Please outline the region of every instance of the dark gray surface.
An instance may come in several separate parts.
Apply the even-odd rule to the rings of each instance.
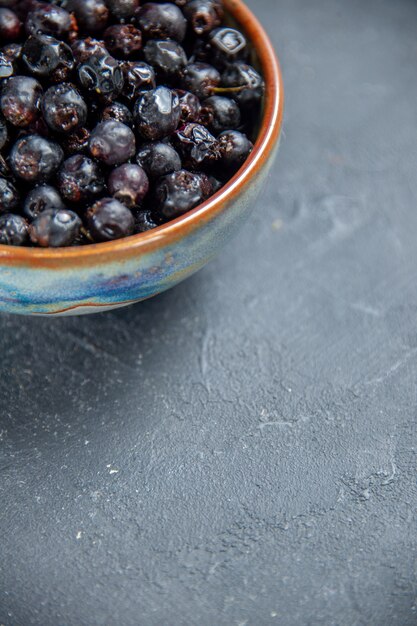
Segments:
[[[251,5],[268,26],[283,63],[287,93],[285,138],[265,196],[250,222],[218,259],[193,279],[152,302],[97,317],[56,320],[0,318],[1,347],[0,490],[0,623],[13,626],[148,625],[410,626],[417,623],[416,523],[417,234],[417,3],[410,0],[252,0]]]

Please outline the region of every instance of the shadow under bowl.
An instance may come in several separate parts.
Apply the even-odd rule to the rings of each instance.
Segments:
[[[187,214],[154,230],[112,242],[63,249],[37,249],[0,245],[0,311],[21,314],[56,315],[92,313],[128,305],[154,296],[174,286],[200,269],[209,262],[235,233],[255,206],[257,198],[274,158],[282,125],[283,105],[283,90],[281,72],[271,42],[255,16],[241,0],[224,0],[227,16],[243,30],[251,44],[255,60],[264,78],[266,85],[263,109],[257,140],[252,154],[234,178],[214,196]]]

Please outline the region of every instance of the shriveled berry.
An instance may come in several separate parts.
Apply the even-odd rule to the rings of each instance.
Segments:
[[[180,170],[182,166],[180,157],[178,153],[170,144],[161,142],[143,144],[136,157],[137,162],[146,172],[149,177],[153,180],[176,171]]]
[[[176,90],[179,97],[181,110],[181,123],[185,124],[191,122],[196,122],[199,120],[201,108],[201,104],[199,98],[195,95],[190,92],[182,90]]]
[[[17,214],[7,213],[0,216],[0,244],[5,245],[20,246],[26,244],[28,237],[28,223],[24,218]]]
[[[59,82],[67,80],[74,66],[74,58],[70,47],[66,44],[48,35],[39,35],[29,37],[25,43],[22,50],[22,59],[30,73],[37,77],[43,78],[47,78],[53,82]]]
[[[158,4],[150,2],[143,5],[139,10],[137,20],[142,31],[145,36],[150,39],[172,39],[182,43],[186,33],[187,23],[183,13],[175,4],[167,3]]]
[[[180,120],[181,112],[178,95],[170,89],[161,86],[153,90],[144,93],[138,100],[135,105],[134,114],[136,124],[139,134],[146,140],[155,140],[160,139],[169,135],[177,129]]]
[[[102,55],[106,56],[109,54],[107,50],[103,41],[90,37],[83,39],[78,39],[73,42],[71,46],[73,53],[75,59],[78,64],[82,64],[86,62],[91,56],[96,55]]]
[[[0,176],[0,213],[11,212],[17,208],[19,204],[20,197],[18,192],[15,186],[11,182],[4,178]]]
[[[43,116],[47,124],[53,131],[61,133],[69,133],[84,125],[87,119],[88,112],[86,103],[75,86],[69,83],[63,83],[49,88],[44,95],[42,101],[42,108]]]
[[[154,203],[155,209],[164,220],[169,220],[180,216],[194,208],[206,199],[205,183],[199,175],[185,170],[181,170],[160,178],[156,185],[154,196]]]
[[[29,233],[32,243],[41,247],[63,247],[72,245],[79,235],[82,224],[81,220],[77,214],[70,210],[66,209],[45,209],[33,222],[29,228]]]
[[[116,165],[124,163],[134,156],[136,151],[136,142],[134,133],[129,127],[115,120],[107,120],[97,125],[91,134],[89,145],[90,152],[93,157],[103,162],[107,165]]]
[[[124,124],[132,128],[134,122],[133,120],[133,116],[128,107],[123,104],[119,102],[113,102],[104,108],[101,115],[101,121],[111,120],[115,120]]]
[[[110,100],[114,99],[121,93],[124,83],[123,73],[119,63],[114,58],[109,55],[95,54],[88,58],[78,69],[78,73],[80,84],[85,90],[93,95],[98,95]]]
[[[185,69],[182,83],[184,89],[190,91],[202,99],[206,98],[213,95],[214,89],[220,84],[221,76],[217,69],[207,63],[196,62],[188,65]]]
[[[181,45],[174,41],[156,40],[149,40],[144,49],[144,55],[147,63],[153,66],[160,77],[169,81],[176,79],[180,79],[187,64],[187,57],[185,52]]]
[[[5,54],[5,53],[0,51],[0,79],[8,78],[12,76],[14,72],[14,66],[12,61],[10,57]]]
[[[136,15],[140,5],[140,0],[107,0],[107,4],[110,10],[115,17],[119,19],[127,20],[134,17]]]
[[[139,211],[136,216],[135,223],[135,232],[140,233],[149,231],[157,227],[158,225],[151,211],[147,210]]]
[[[201,169],[216,161],[219,157],[218,141],[205,127],[199,124],[191,123],[185,126],[180,130],[175,133],[174,142],[180,153],[186,166],[192,169]]]
[[[200,36],[208,33],[221,24],[224,14],[224,12],[221,0],[190,0],[184,8],[185,16],[188,18],[195,33]]]
[[[142,91],[147,91],[156,88],[155,72],[153,68],[147,63],[139,61],[135,62],[127,62],[123,64],[124,82],[123,95],[130,100],[136,100]]]
[[[135,223],[132,212],[123,204],[114,198],[104,198],[94,204],[87,212],[86,217],[87,225],[92,236],[95,241],[100,242],[115,240],[128,236],[134,233]]]
[[[139,207],[143,201],[149,190],[149,181],[144,169],[138,165],[130,164],[125,164],[112,171],[108,180],[108,189],[111,195],[128,207],[133,209]]]
[[[246,38],[244,36],[241,32],[235,29],[227,27],[222,27],[216,29],[210,33],[209,38],[212,51],[212,58],[215,65],[222,66],[236,61],[246,56],[247,46]]]
[[[87,33],[102,31],[107,25],[109,18],[109,11],[104,0],[68,0],[68,10],[74,12],[80,27]]]
[[[231,173],[235,173],[244,163],[253,149],[253,145],[247,137],[241,132],[234,130],[222,132],[218,137],[220,157],[219,166],[222,170]]]
[[[216,135],[225,130],[235,129],[238,128],[241,122],[241,117],[239,108],[234,100],[220,96],[212,96],[203,102],[201,113],[201,122],[208,127],[210,131]]]
[[[71,16],[65,9],[55,5],[44,2],[40,2],[35,4],[27,16],[25,25],[26,31],[29,35],[36,35],[39,33],[50,35],[59,38],[64,38],[68,35],[72,25]]]
[[[111,54],[115,55],[115,57],[127,59],[136,57],[142,48],[142,36],[141,31],[136,28],[131,24],[121,24],[108,27],[103,34],[105,45]]]
[[[7,8],[0,8],[0,40],[2,43],[9,42],[13,42],[19,39],[21,32],[21,24],[20,20],[16,14],[11,10]]]
[[[27,127],[37,119],[40,114],[40,106],[43,90],[39,82],[33,78],[22,76],[15,76],[8,79],[3,85],[0,98],[0,107],[3,114],[7,121],[13,125],[22,128]]]
[[[221,80],[224,87],[233,89],[236,91],[231,91],[231,95],[236,101],[243,111],[248,111],[252,110],[260,104],[264,91],[264,81],[258,72],[251,66],[243,62],[239,61],[227,67],[222,76]]]
[[[59,171],[57,177],[57,185],[60,193],[65,200],[74,203],[78,203],[85,200],[90,200],[104,192],[105,186],[105,181],[100,166],[91,159],[81,154],[76,154],[65,161]]]
[[[31,221],[44,211],[50,209],[64,209],[65,207],[62,198],[55,187],[48,185],[41,185],[32,189],[26,197],[23,206],[23,215]]]
[[[28,135],[18,140],[14,145],[10,153],[10,166],[15,176],[29,182],[43,182],[49,179],[58,169],[63,159],[63,149],[56,143],[38,135]]]
[[[90,132],[86,127],[82,127],[77,129],[73,132],[69,134],[64,136],[61,141],[62,146],[66,154],[71,154],[82,153],[87,152],[88,148],[89,140],[90,136]]]

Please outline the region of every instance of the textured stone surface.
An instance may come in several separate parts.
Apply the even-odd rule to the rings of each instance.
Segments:
[[[252,0],[251,4],[268,26],[283,63],[287,92],[285,139],[263,201],[240,235],[213,264],[174,291],[139,306],[96,317],[59,320],[0,318],[1,373],[0,380],[0,623],[15,626],[143,625],[256,626],[411,626],[417,622],[416,532],[417,222],[417,4],[410,0]]]

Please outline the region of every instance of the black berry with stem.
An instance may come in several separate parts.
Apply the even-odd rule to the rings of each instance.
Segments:
[[[142,61],[137,61],[133,62],[124,62],[123,67],[124,81],[123,94],[129,101],[136,100],[142,91],[147,91],[156,88],[156,83],[155,72],[152,66]]]
[[[103,109],[101,116],[101,121],[111,120],[115,120],[124,124],[130,127],[132,127],[134,123],[133,116],[131,112],[127,106],[120,102],[112,102]]]
[[[10,213],[0,215],[0,244],[5,245],[19,246],[27,244],[29,231],[27,221],[22,216]]]
[[[81,220],[75,212],[67,209],[49,209],[42,211],[29,227],[29,235],[32,243],[41,247],[60,247],[71,246],[75,241],[79,235],[82,224]]]
[[[224,12],[221,0],[190,0],[184,8],[184,12],[189,21],[194,32],[197,36],[205,35],[221,24],[224,14]]]
[[[140,207],[149,190],[149,181],[144,169],[138,165],[130,164],[125,164],[112,171],[108,180],[108,189],[111,195],[118,200],[131,209]]]
[[[89,144],[90,153],[94,158],[103,162],[107,165],[118,165],[124,163],[133,157],[136,151],[136,141],[135,136],[131,128],[122,123],[115,120],[107,120],[98,124],[91,134]]]
[[[76,154],[65,161],[57,174],[57,183],[58,189],[62,197],[66,200],[73,203],[79,203],[86,200],[90,200],[98,196],[104,192],[105,188],[105,181],[104,176],[100,167],[96,162],[86,156],[80,154]]]
[[[221,80],[221,76],[217,69],[207,63],[196,62],[190,64],[185,68],[182,83],[184,89],[190,91],[196,95],[201,99],[203,99],[213,95],[214,91],[219,85]]]
[[[7,8],[0,8],[0,41],[3,43],[10,42],[14,42],[18,40],[21,34],[22,25],[17,15],[11,10]]]
[[[44,2],[40,2],[35,4],[27,16],[25,24],[26,32],[30,35],[36,35],[40,33],[54,36],[60,39],[68,37],[72,24],[71,15],[64,9],[56,5]]]
[[[236,130],[229,130],[220,134],[218,138],[218,147],[220,155],[219,164],[219,170],[230,175],[238,171],[253,150],[253,145],[247,137],[246,135]]]
[[[194,208],[206,199],[207,190],[205,181],[197,174],[185,170],[181,170],[160,178],[156,185],[153,199],[155,210],[163,220],[170,220],[180,216]]]
[[[1,111],[8,122],[15,126],[22,128],[27,127],[35,121],[40,115],[40,107],[43,90],[41,85],[36,79],[25,76],[15,76],[8,79],[3,85],[0,98],[0,105]]]
[[[79,84],[92,96],[98,96],[102,97],[106,100],[111,100],[116,99],[123,89],[124,81],[123,73],[120,64],[111,55],[96,54],[91,56],[82,64],[78,68]]]
[[[65,209],[64,203],[59,193],[56,188],[50,185],[41,185],[32,189],[26,197],[23,206],[23,213],[26,218],[32,221],[42,212],[49,209]]]
[[[0,213],[9,212],[13,212],[17,208],[19,204],[20,198],[19,194],[15,186],[8,180],[0,176]]]
[[[172,3],[164,3],[158,4],[154,2],[150,2],[143,5],[139,10],[137,20],[140,27],[145,37],[152,39],[172,39],[182,43],[185,37],[187,26],[187,22],[181,10]]]
[[[73,11],[82,30],[87,33],[102,31],[107,25],[109,18],[109,11],[104,0],[69,0],[67,7],[69,11]]]
[[[114,198],[103,198],[97,202],[87,211],[86,220],[89,231],[94,241],[101,242],[119,239],[134,234],[135,222],[132,212],[123,204]]]
[[[74,58],[71,49],[67,44],[48,35],[39,35],[29,37],[25,43],[22,50],[22,59],[28,71],[36,77],[43,79],[47,79],[53,82],[61,82],[67,80],[74,67]]]
[[[203,102],[201,112],[201,122],[208,127],[210,131],[216,135],[226,130],[239,128],[241,121],[241,116],[239,107],[233,99],[220,96],[212,96]]]
[[[142,47],[142,32],[131,24],[120,24],[108,27],[104,33],[104,39],[105,45],[109,52],[115,56],[115,57],[125,59],[137,57]]]
[[[175,41],[155,40],[149,40],[144,49],[144,55],[147,63],[153,66],[157,74],[160,78],[171,82],[175,80],[180,80],[187,63],[187,57],[185,52],[181,45]]]
[[[138,100],[135,105],[134,114],[136,125],[139,133],[143,139],[150,141],[157,140],[172,134],[177,128],[180,120],[181,112],[178,95],[170,89],[162,86],[144,93]]]
[[[264,91],[264,82],[260,74],[251,66],[243,62],[239,61],[226,68],[221,78],[222,86],[230,91],[230,97],[234,98],[240,107],[242,111],[249,112],[260,106]]]
[[[174,140],[175,145],[178,149],[183,158],[183,163],[191,169],[202,169],[214,163],[219,157],[218,141],[203,125],[192,123],[186,125],[181,129],[175,133]]]
[[[55,142],[47,139],[38,135],[28,135],[18,140],[14,145],[10,153],[9,162],[12,170],[15,176],[29,183],[35,183],[44,182],[51,178],[59,168],[64,156],[62,148]]]
[[[42,101],[42,110],[44,119],[50,128],[54,131],[60,133],[69,133],[79,128],[85,124],[88,112],[87,105],[85,101],[75,86],[69,83],[64,83],[50,87],[44,94]]]
[[[136,157],[137,162],[146,172],[149,178],[153,180],[171,173],[180,170],[182,166],[181,159],[178,153],[169,143],[159,142],[154,142],[142,145]]]

